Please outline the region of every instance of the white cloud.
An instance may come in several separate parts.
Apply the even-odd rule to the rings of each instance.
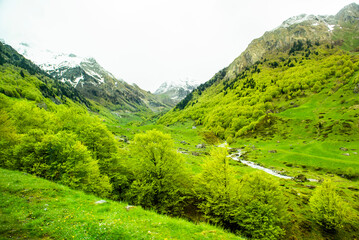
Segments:
[[[100,0],[96,1],[88,0],[0,0],[0,37],[10,43],[14,41],[34,42],[46,48],[57,51],[72,52],[81,56],[93,56],[106,69],[128,82],[134,82],[144,89],[154,91],[163,81],[174,81],[188,77],[204,82],[210,79],[216,72],[230,64],[246,47],[255,38],[260,37],[263,33],[276,27],[289,17],[303,13],[314,14],[334,14],[354,0],[329,1],[315,0],[292,1],[288,0],[253,0],[249,1],[235,0],[134,0],[130,1]]]

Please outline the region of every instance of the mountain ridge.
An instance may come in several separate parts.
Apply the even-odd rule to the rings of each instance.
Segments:
[[[197,81],[192,79],[187,79],[176,81],[165,82],[161,84],[159,88],[154,92],[154,94],[162,97],[165,99],[169,102],[173,104],[173,106],[182,100],[196,88],[201,84]]]
[[[210,86],[217,84],[221,81],[229,81],[239,76],[241,72],[268,58],[281,52],[289,51],[297,41],[305,42],[310,41],[310,45],[317,44],[322,44],[332,46],[338,46],[349,51],[359,51],[359,4],[353,3],[344,7],[335,15],[313,15],[303,14],[289,18],[276,28],[265,32],[262,36],[251,41],[247,48],[225,68],[225,73],[223,77],[223,69],[209,80],[191,93],[187,97],[177,104],[176,109],[181,109],[191,101],[196,99],[192,96],[200,95],[204,90]],[[344,42],[343,38],[347,39]]]
[[[265,54],[274,50],[288,50],[295,41],[310,39],[313,43],[317,41],[322,42],[326,42],[330,44],[335,44],[333,37],[333,32],[343,28],[343,23],[354,20],[358,22],[359,10],[359,5],[353,3],[344,7],[335,15],[311,15],[303,14],[292,17],[284,21],[281,25],[274,29],[266,32],[260,37],[251,42],[243,53],[238,57],[229,65],[227,74],[225,78],[227,79],[232,77],[246,67],[252,66],[255,62],[260,61]]]
[[[335,16],[319,17],[312,15],[302,15],[285,20],[282,25],[274,30],[266,32],[263,36],[252,41],[246,50],[227,67],[219,72],[209,81],[195,89],[172,110],[161,118],[159,122],[169,124],[186,119],[194,120],[196,124],[203,125],[222,139],[231,139],[247,135],[254,136],[257,129],[264,124],[269,128],[270,124],[266,125],[266,121],[273,123],[277,117],[270,115],[279,113],[294,106],[299,106],[323,91],[327,91],[329,95],[336,93],[339,89],[351,87],[353,92],[357,90],[355,73],[358,69],[357,55],[356,50],[359,46],[359,16],[359,5],[351,4],[341,10]],[[350,104],[355,104],[351,94],[347,92],[343,96],[353,100]],[[354,125],[349,131],[356,131]],[[338,119],[340,124],[344,124],[342,119]],[[348,121],[356,121],[350,117]]]
[[[149,111],[158,112],[167,110],[172,106],[165,102],[159,98],[141,89],[137,86],[133,86],[127,83],[122,79],[118,79],[111,73],[105,69],[92,57],[80,57],[72,53],[68,54],[55,52],[34,47],[26,43],[18,43],[15,47],[20,53],[32,60],[44,71],[50,76],[59,81],[68,83],[80,92],[87,98],[91,99],[105,106],[115,110],[136,112],[137,111]]]

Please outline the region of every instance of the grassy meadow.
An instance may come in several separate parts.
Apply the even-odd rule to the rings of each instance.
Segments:
[[[78,191],[72,190],[65,186],[54,183],[25,173],[0,169],[0,239],[163,239],[243,239],[219,228],[202,223],[197,224],[181,219],[173,218],[150,211],[145,211],[139,206],[126,210],[127,204],[106,199],[104,204],[96,204],[96,202],[104,199]]]

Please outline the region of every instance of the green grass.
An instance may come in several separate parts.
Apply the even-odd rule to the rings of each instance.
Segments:
[[[67,187],[32,176],[24,173],[0,169],[0,239],[241,239],[241,238],[216,227],[203,223],[195,224],[182,219],[173,218],[144,210],[140,207],[136,207],[128,211],[125,208],[128,204],[109,200],[103,204],[95,204],[100,198],[78,191],[72,190]]]

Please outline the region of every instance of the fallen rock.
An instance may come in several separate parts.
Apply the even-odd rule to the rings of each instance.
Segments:
[[[358,84],[354,87],[353,92],[354,93],[359,93],[359,84]]]
[[[181,141],[180,143],[184,145],[188,145],[190,144],[185,141]]]
[[[343,153],[343,155],[347,156],[351,156],[350,155],[349,153]]]
[[[178,148],[178,151],[183,151],[188,152],[188,150],[183,148]]]
[[[196,129],[196,126],[192,126],[192,129]]]
[[[297,182],[304,182],[308,181],[305,175],[304,174],[300,174],[296,176],[295,175],[294,180]]]
[[[105,200],[100,200],[94,203],[97,204],[103,204],[108,202]]]
[[[348,149],[344,147],[343,147],[338,148],[342,151],[348,151]]]
[[[203,149],[201,148],[205,148],[205,144],[199,144],[195,146],[197,147],[195,148]]]
[[[124,208],[128,211],[130,211],[132,209],[136,208],[136,206],[128,205]]]
[[[192,152],[190,153],[194,156],[200,156],[200,153],[196,152]]]
[[[188,150],[183,148],[179,148],[178,147],[177,152],[184,154],[188,154]]]

